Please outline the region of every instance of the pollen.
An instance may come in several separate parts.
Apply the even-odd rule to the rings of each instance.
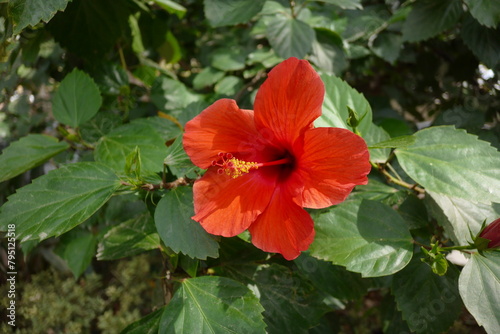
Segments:
[[[219,174],[225,174],[232,177],[232,178],[236,178],[248,173],[253,169],[258,169],[258,163],[254,162],[249,162],[237,159],[230,153],[218,153],[219,161],[212,161],[212,165],[220,167],[217,172]]]

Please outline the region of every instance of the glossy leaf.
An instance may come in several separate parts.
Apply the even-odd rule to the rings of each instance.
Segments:
[[[8,0],[8,6],[9,14],[13,20],[14,26],[13,33],[18,34],[25,28],[28,26],[33,26],[33,27],[41,21],[47,22],[59,11],[63,11],[71,0],[46,0],[42,1],[36,0]]]
[[[150,125],[140,120],[116,128],[100,139],[94,151],[94,156],[96,160],[110,167],[114,170],[120,173],[124,173],[127,156],[137,148],[139,149],[143,170],[153,172],[161,171],[163,167],[163,161],[166,155],[166,148],[164,138]]]
[[[483,221],[490,222],[499,217],[500,217],[500,204],[496,203],[480,203],[455,197],[452,197],[432,192],[427,192],[431,197],[433,202],[437,207],[432,206],[434,215],[446,231],[447,235],[451,237],[455,244],[460,245],[467,245],[471,241],[471,234],[476,235],[480,231]]]
[[[433,273],[430,266],[416,259],[404,269],[394,276],[392,284],[392,291],[395,297],[398,307],[411,330],[417,333],[434,334],[445,332],[453,323],[462,311],[462,305],[458,291],[457,281],[458,277],[458,270],[454,267],[450,267],[445,276],[439,276]]]
[[[430,191],[447,196],[462,198],[468,200],[486,203],[493,202],[500,202],[500,167],[500,153],[488,143],[477,139],[474,135],[467,134],[464,130],[458,130],[449,126],[427,128],[414,134],[416,140],[413,145],[395,150],[396,156],[404,171],[414,180]]]
[[[266,29],[266,36],[277,55],[283,58],[295,57],[302,58],[312,49],[312,43],[315,38],[315,33],[313,28],[306,23],[300,20],[280,14],[279,14],[269,18]]]
[[[31,134],[12,143],[6,148],[2,152],[0,156],[0,182],[7,180],[25,172],[41,164],[48,159],[69,148],[69,144],[63,141],[60,142],[55,138],[49,136],[37,134]]]
[[[60,241],[55,250],[55,253],[61,257],[65,261],[72,272],[75,278],[78,278],[87,268],[91,263],[93,257],[95,256],[97,243],[97,237],[90,232],[79,229],[73,229],[61,237]]]
[[[8,224],[15,224],[17,237],[23,241],[37,239],[41,241],[50,237],[61,235],[86,220],[106,202],[120,185],[119,180],[111,169],[101,164],[92,162],[82,162],[65,165],[34,180],[32,184],[18,189],[16,193],[8,198],[8,202],[2,206],[2,210],[0,214],[0,229],[5,231]]]
[[[329,310],[323,302],[323,296],[309,283],[296,273],[281,265],[274,264],[269,267],[263,268],[256,273],[255,282],[260,295],[260,301],[265,310],[264,314],[268,333],[289,333],[291,334],[307,332],[308,329],[318,324],[320,317]]]
[[[265,324],[262,318],[263,309],[258,299],[249,288],[231,279],[214,276],[205,276],[201,277],[183,280],[179,288],[163,313],[159,327],[159,334],[168,333],[187,333],[265,333]]]
[[[440,1],[428,0],[423,0],[415,3],[403,26],[403,41],[415,42],[425,40],[435,36],[445,30],[450,28],[456,24],[462,13],[462,2],[458,0],[444,0]]]
[[[459,288],[460,294],[468,311],[474,316],[479,325],[483,326],[488,333],[496,333],[500,332],[500,296],[500,252],[494,251],[492,252],[485,252],[483,256],[477,253],[472,255],[470,259],[461,272],[459,279]]]
[[[401,137],[397,137],[386,140],[373,144],[369,145],[369,149],[376,148],[391,148],[406,147],[411,145],[415,142],[416,138],[413,136],[399,136]]]
[[[73,127],[77,127],[89,120],[96,114],[102,104],[102,100],[99,89],[91,77],[87,74],[75,68],[71,73],[66,76],[61,82],[59,87],[53,98],[53,112],[54,116],[59,122]]]
[[[357,200],[342,203],[331,210],[318,216],[315,220],[316,237],[310,248],[311,255],[317,258],[333,262],[335,264],[344,266],[350,271],[361,273],[363,277],[370,277],[390,275],[404,268],[411,259],[413,246],[411,237],[406,223],[392,208],[379,202],[367,200]]]
[[[125,257],[136,255],[149,250],[160,248],[160,239],[158,235],[153,221],[149,214],[145,214],[124,222],[110,229],[103,237],[98,246],[97,257],[98,260],[113,260]]]
[[[171,248],[176,253],[181,252],[193,258],[204,259],[218,256],[218,244],[202,227],[199,223],[192,220],[191,218],[194,214],[192,189],[187,187],[180,187],[167,192],[157,205],[154,218],[157,230],[165,245]]]
[[[317,127],[338,127],[351,129],[347,124],[347,120],[349,116],[349,107],[356,112],[360,121],[358,128],[363,136],[368,132],[372,122],[372,111],[368,102],[365,97],[341,79],[332,75],[322,75],[321,77],[324,83],[326,92],[323,104],[323,114],[313,123]]]
[[[372,124],[364,135],[364,139],[365,139],[369,149],[370,157],[370,161],[377,163],[385,163],[389,157],[391,151],[389,147],[377,146],[378,142],[383,142],[391,140],[389,135],[382,127]]]
[[[490,28],[495,28],[500,22],[500,2],[493,0],[464,0],[464,1],[473,17],[481,23],[481,24]]]
[[[247,22],[258,13],[259,13],[263,6],[265,0],[204,0],[204,6],[205,14],[210,24],[214,27],[218,27],[238,24]]]

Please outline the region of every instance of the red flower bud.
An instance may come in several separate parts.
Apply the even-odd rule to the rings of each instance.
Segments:
[[[490,241],[487,248],[495,248],[500,247],[500,218],[494,221],[484,228],[485,229],[481,232],[480,237],[486,239],[490,240]]]

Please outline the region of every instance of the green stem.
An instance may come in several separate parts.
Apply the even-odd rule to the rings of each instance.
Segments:
[[[475,249],[475,247],[470,245],[466,245],[464,246],[456,246],[444,247],[440,247],[440,249],[444,251],[459,250],[468,250]]]

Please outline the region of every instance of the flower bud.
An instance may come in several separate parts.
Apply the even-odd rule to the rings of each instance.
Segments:
[[[480,234],[479,237],[489,240],[489,242],[487,247],[488,249],[500,247],[500,218],[494,221],[484,228]]]

